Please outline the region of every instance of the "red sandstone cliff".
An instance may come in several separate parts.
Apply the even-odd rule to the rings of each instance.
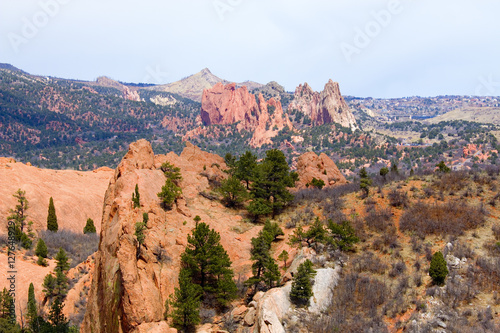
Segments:
[[[313,125],[319,125],[331,123],[338,123],[345,127],[348,127],[352,129],[356,128],[356,121],[347,104],[341,94],[338,83],[329,80],[321,93],[313,91],[307,83],[298,86],[295,91],[294,98],[287,109],[291,110],[295,109],[310,117]]]
[[[201,118],[204,125],[225,125],[237,123],[238,130],[245,130],[254,132],[249,144],[257,148],[266,143],[271,143],[271,138],[277,135],[280,130],[287,126],[291,129],[292,125],[287,115],[284,115],[281,103],[273,98],[267,101],[264,98],[261,93],[257,97],[247,91],[247,87],[236,88],[235,82],[224,86],[222,83],[218,83],[210,89],[203,90],[201,113]]]

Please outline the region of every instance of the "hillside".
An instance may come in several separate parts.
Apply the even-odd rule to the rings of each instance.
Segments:
[[[496,107],[478,107],[474,108],[470,108],[458,109],[445,113],[433,118],[426,120],[430,123],[437,123],[443,121],[447,121],[460,120],[476,122],[483,123],[491,123],[496,125],[500,125],[500,108]]]
[[[163,85],[156,85],[147,89],[158,91],[162,91],[177,94],[186,98],[199,102],[201,102],[203,90],[208,89],[218,83],[227,84],[231,82],[220,78],[211,73],[208,68],[205,68],[197,73],[175,82]],[[237,84],[238,87],[245,86],[249,89],[254,89],[262,87],[262,84],[250,81],[245,81]]]

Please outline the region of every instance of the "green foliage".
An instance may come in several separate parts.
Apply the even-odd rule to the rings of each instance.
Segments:
[[[61,270],[62,272],[66,272],[69,270],[70,266],[66,253],[64,250],[65,249],[60,248],[60,249],[56,256],[55,255],[56,265],[55,270]]]
[[[40,257],[45,258],[47,258],[48,253],[46,244],[42,238],[39,238],[37,244],[35,251],[35,254]]]
[[[44,279],[44,281],[42,285],[45,296],[47,299],[51,299],[57,296],[56,291],[57,284],[56,279],[52,274],[47,274]]]
[[[312,279],[316,273],[313,267],[312,263],[309,259],[299,265],[297,272],[294,276],[291,289],[290,296],[291,301],[298,306],[308,306],[310,298],[313,296],[312,287],[313,284]]]
[[[369,195],[369,187],[370,187],[372,183],[372,179],[369,176],[365,168],[364,167],[360,170],[359,174],[360,178],[360,188],[366,197],[367,196]]]
[[[58,230],[58,225],[57,218],[54,205],[53,199],[54,198],[50,197],[48,210],[47,223],[47,230],[54,231],[52,232],[57,232]]]
[[[305,233],[302,227],[298,227],[298,228],[294,230],[294,234],[290,238],[290,244],[295,245],[302,246],[302,242],[306,242],[309,247],[314,243],[326,243],[329,239],[327,234],[327,230],[325,229],[323,224],[317,216],[314,222]]]
[[[231,268],[231,262],[227,253],[220,243],[220,234],[213,229],[209,228],[208,224],[202,222],[197,224],[192,235],[188,235],[187,241],[188,241],[185,251],[181,256],[182,265],[189,273],[193,282],[200,285],[205,294],[213,295],[221,306],[225,306],[236,297],[237,288],[233,278],[233,272]]]
[[[351,225],[349,221],[344,221],[340,224],[337,224],[330,220],[328,222],[328,228],[331,234],[331,238],[330,242],[334,247],[338,248],[343,251],[351,251],[355,243],[359,242],[359,238],[357,237],[354,229]]]
[[[252,265],[253,276],[245,282],[248,285],[254,285],[256,291],[260,283],[264,281],[264,286],[271,289],[277,281],[278,282],[280,278],[279,268],[275,261],[270,254],[271,244],[274,238],[274,235],[262,229],[258,236],[251,239],[252,248],[251,249],[251,258],[254,262]]]
[[[177,198],[178,199],[181,196],[182,192],[180,188],[171,180],[167,179],[165,184],[162,188],[161,192],[157,194],[158,196],[162,201],[162,206],[166,209],[171,209],[173,204]]]
[[[30,283],[28,292],[27,313],[26,317],[29,325],[32,330],[35,331],[36,325],[36,318],[38,317],[38,313],[33,283]]]
[[[432,279],[435,284],[439,285],[443,285],[447,276],[449,272],[447,268],[447,264],[445,258],[444,260],[443,254],[439,251],[433,254],[431,261],[429,271],[429,275]]]
[[[235,168],[235,176],[242,181],[245,181],[247,190],[249,186],[250,181],[252,181],[255,176],[255,170],[257,166],[257,156],[250,151],[246,151],[240,158],[236,163]]]
[[[13,220],[15,224],[16,228],[20,229],[21,233],[24,231],[25,222],[27,218],[26,210],[30,207],[27,198],[26,200],[25,191],[20,190],[19,188],[13,196],[17,199],[17,203],[14,210],[13,208],[8,211],[12,214],[6,218],[9,220]],[[21,235],[19,235],[19,238],[15,240],[19,241]]]
[[[86,224],[83,230],[84,235],[85,234],[92,233],[96,234],[96,230],[93,219],[89,218],[88,218],[86,222]]]
[[[250,214],[254,217],[254,222],[258,220],[259,216],[270,214],[272,211],[272,207],[270,203],[266,200],[262,198],[257,198],[251,201],[247,208],[247,209]]]
[[[11,314],[11,310],[14,305],[13,303],[14,301],[13,297],[11,296],[9,291],[4,287],[3,291],[0,294],[0,318],[10,319]]]
[[[5,333],[20,333],[22,332],[17,322],[13,323],[10,319],[2,318],[0,316],[0,332]]]
[[[240,206],[246,198],[247,198],[248,194],[245,188],[241,183],[239,179],[234,176],[230,176],[229,178],[222,181],[220,187],[216,190],[223,195],[222,201],[226,207],[231,207],[229,208]]]
[[[437,171],[441,173],[447,173],[451,172],[451,169],[447,166],[446,165],[444,161],[440,161],[436,166],[438,169]]]
[[[266,200],[271,208],[272,214],[274,219],[275,214],[293,199],[293,195],[288,191],[288,187],[293,187],[298,178],[298,174],[291,172],[285,156],[280,150],[274,149],[266,151],[266,156],[260,165],[259,163],[254,171],[256,171],[251,192],[254,199],[262,199]]]
[[[21,242],[22,247],[26,249],[30,249],[32,245],[32,240],[28,237],[26,233],[22,233],[20,240]]]
[[[386,167],[382,167],[379,172],[380,174],[384,179],[384,180],[386,179],[386,175],[389,173],[389,169]]]
[[[138,184],[136,184],[134,193],[132,195],[133,208],[139,208],[141,207],[140,202],[140,195],[139,191]]]
[[[272,222],[268,219],[265,223],[263,228],[261,232],[263,236],[263,237],[267,237],[269,238],[268,242],[270,243],[275,240],[276,240],[278,236],[283,236],[284,234],[283,230],[281,228],[276,222]]]
[[[289,258],[289,253],[285,250],[283,250],[278,257],[278,260],[282,260],[284,263],[284,267],[286,271],[286,265],[287,261]]]
[[[170,179],[175,185],[179,186],[180,181],[182,180],[182,176],[180,172],[180,168],[175,166],[174,165],[167,161],[167,162],[163,163],[160,168],[164,173],[167,179]]]
[[[228,153],[225,154],[224,159],[225,162],[228,169],[226,172],[231,176],[235,174],[236,170],[236,156],[235,156],[228,152]]]
[[[324,181],[320,179],[316,179],[314,176],[310,183],[307,183],[306,186],[308,187],[310,186],[315,187],[319,189],[321,189],[325,186],[325,182]]]
[[[144,231],[146,228],[146,224],[143,218],[143,222],[137,222],[135,225],[135,231],[134,235],[136,236],[138,244],[137,248],[137,252],[136,254],[137,258],[139,258],[141,249],[141,247],[144,243],[145,239]]]
[[[64,306],[59,298],[56,298],[52,304],[50,310],[49,316],[48,317],[48,321],[52,324],[53,332],[64,333],[69,332],[69,322],[63,313],[63,308]]]
[[[193,327],[200,322],[199,310],[200,304],[200,299],[202,295],[202,288],[198,285],[193,283],[188,269],[181,269],[178,280],[179,282],[179,287],[175,289],[171,302],[173,310],[171,315],[174,327],[187,329]]]

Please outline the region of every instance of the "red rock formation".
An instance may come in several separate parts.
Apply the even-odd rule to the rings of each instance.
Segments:
[[[329,186],[341,184],[345,184],[346,180],[335,164],[326,154],[322,153],[318,156],[313,152],[309,152],[300,156],[297,161],[297,172],[299,175],[299,181],[296,186],[296,188],[306,188],[306,184],[311,182],[313,178],[325,181],[325,186]]]
[[[105,195],[100,245],[97,252],[85,317],[82,326],[82,332],[107,333],[130,332],[168,332],[172,330],[163,319],[164,304],[169,295],[173,293],[180,267],[180,257],[187,243],[186,238],[195,226],[193,217],[198,215],[221,235],[221,242],[231,258],[235,275],[247,276],[251,272],[250,249],[250,239],[256,236],[261,228],[253,228],[244,232],[236,233],[243,217],[234,212],[227,210],[219,202],[211,201],[198,194],[202,191],[209,191],[209,179],[215,179],[226,176],[222,170],[226,167],[222,157],[202,151],[188,142],[181,155],[171,154],[154,156],[150,143],[143,139],[131,144],[128,152],[115,171]],[[166,212],[160,207],[157,195],[165,181],[165,177],[159,168],[166,160],[180,168],[183,179],[180,184],[183,192],[182,196],[172,210]],[[145,238],[139,258],[136,257],[137,241],[134,235],[136,222],[141,221],[143,212],[147,212],[149,216]],[[138,183],[141,199],[141,208],[133,208],[130,197]],[[160,250],[169,259],[161,261],[157,258]]]
[[[277,135],[280,130],[287,126],[291,129],[292,125],[287,115],[284,115],[281,103],[273,98],[266,102],[261,93],[257,98],[253,94],[249,93],[246,87],[236,88],[235,82],[225,86],[221,83],[218,83],[210,89],[205,89],[202,97],[201,118],[204,125],[216,125],[214,124],[227,125],[237,123],[238,130],[245,130],[254,132],[250,144],[255,147],[259,147],[263,144],[267,143],[271,143],[271,138]]]
[[[314,125],[320,125],[330,123],[338,123],[347,128],[356,129],[356,121],[347,104],[341,94],[338,83],[329,80],[321,93],[314,92],[308,84],[300,85],[295,89],[294,99],[290,104],[288,108],[290,110],[296,109],[309,117]]]

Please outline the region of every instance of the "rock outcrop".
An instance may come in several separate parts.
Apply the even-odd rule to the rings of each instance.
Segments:
[[[305,188],[307,184],[311,182],[313,178],[324,181],[326,187],[334,185],[345,184],[346,180],[336,165],[326,154],[322,153],[318,156],[313,152],[309,152],[299,156],[297,163],[297,172],[299,175],[299,180],[296,184],[296,188]]]
[[[163,320],[164,304],[169,295],[174,292],[180,267],[180,257],[187,243],[187,236],[195,225],[193,217],[198,215],[221,235],[221,243],[227,251],[233,263],[232,267],[236,276],[248,274],[251,270],[250,251],[250,239],[256,236],[260,228],[256,227],[239,233],[235,231],[240,224],[242,217],[226,209],[218,202],[208,200],[198,193],[209,190],[209,181],[222,179],[225,166],[222,157],[202,151],[188,142],[180,156],[173,153],[155,156],[149,143],[143,139],[131,144],[128,152],[115,171],[104,199],[103,220],[99,249],[96,254],[95,265],[85,318],[82,324],[82,331],[95,333],[142,332],[167,332],[168,326]],[[171,211],[166,211],[161,208],[157,196],[165,182],[165,176],[159,168],[166,160],[180,168],[183,179],[180,184],[183,194]],[[135,234],[135,223],[142,220],[143,212],[148,213],[149,219],[145,233],[145,241],[138,254]],[[139,188],[141,208],[133,208],[130,198],[137,183]]]
[[[345,127],[353,129],[357,128],[355,118],[340,92],[339,83],[329,80],[321,93],[313,91],[311,87],[306,83],[297,87],[294,96],[294,100],[288,105],[288,110],[297,110],[310,118],[313,125],[321,125],[331,123],[337,123]]]
[[[19,189],[25,191],[29,206],[27,213],[28,217],[27,221],[33,221],[34,230],[45,230],[47,221],[47,209],[50,197],[53,197],[58,219],[59,229],[67,229],[81,234],[88,218],[93,219],[98,232],[100,231],[102,211],[102,204],[108,183],[113,174],[113,170],[108,168],[102,168],[92,171],[56,170],[42,169],[18,162],[17,164],[13,159],[0,158],[0,197],[0,218],[3,222],[10,214],[10,209],[14,209],[17,201],[12,195]],[[0,234],[6,233],[6,224],[0,228]]]
[[[210,89],[203,90],[201,113],[201,118],[204,125],[227,125],[237,123],[238,130],[244,130],[254,132],[249,144],[255,147],[259,147],[267,143],[272,143],[271,138],[277,135],[280,130],[287,126],[291,129],[292,125],[287,115],[285,115],[280,102],[273,98],[266,101],[262,95],[255,96],[249,92],[245,86],[237,88],[235,83],[224,85],[219,82]]]

